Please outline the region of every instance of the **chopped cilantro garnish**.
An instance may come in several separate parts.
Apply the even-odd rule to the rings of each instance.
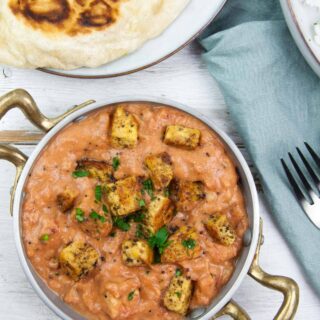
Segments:
[[[154,253],[154,263],[156,264],[161,263],[161,256],[158,250],[155,250]]]
[[[131,291],[128,295],[128,301],[129,301],[133,300],[135,292],[135,290]]]
[[[133,221],[138,223],[142,222],[145,216],[143,212],[141,211],[136,212],[136,213],[124,218],[116,217],[113,220],[113,225],[123,231],[127,231],[130,229],[131,225],[130,226],[130,221]]]
[[[73,177],[76,178],[86,177],[89,176],[89,172],[86,170],[75,170],[72,174]]]
[[[159,252],[161,255],[166,247],[167,248],[170,244],[172,242],[168,241],[169,234],[166,227],[162,227],[162,228],[158,230],[156,234],[152,236],[148,239],[148,243],[150,247],[154,249],[155,247]]]
[[[194,239],[188,238],[190,239],[184,240],[182,241],[182,245],[187,248],[190,249],[194,249],[195,245],[196,245],[196,241]]]
[[[181,277],[182,273],[181,269],[177,268],[175,272],[175,276],[179,277],[180,275]]]
[[[104,203],[102,206],[102,209],[106,216],[108,213],[108,209],[106,205]]]
[[[141,207],[145,207],[146,204],[144,199],[140,199],[139,202],[139,206]]]
[[[90,214],[90,218],[95,219],[93,220],[98,220],[103,223],[107,220],[106,219],[104,216],[98,214],[96,211],[92,210]]]
[[[130,229],[130,225],[125,218],[123,218],[115,217],[113,221],[113,225],[120,229],[120,230],[124,231],[128,231]]]
[[[167,186],[164,190],[164,195],[165,197],[169,197],[170,195],[170,191],[168,187]]]
[[[102,189],[101,185],[97,185],[95,188],[95,199],[100,202],[102,198]]]
[[[135,236],[138,238],[144,238],[144,235],[143,228],[142,224],[137,224],[136,229]]]
[[[99,214],[97,212],[93,211],[90,213],[90,218],[97,219],[99,218]]]
[[[47,234],[43,234],[40,238],[40,239],[42,242],[46,242],[49,241],[49,235]]]
[[[142,187],[141,192],[143,195],[146,191],[147,193],[153,200],[154,196],[154,192],[153,194],[154,188],[153,183],[151,179],[148,179],[142,182]]]
[[[112,162],[112,166],[115,171],[117,170],[120,165],[120,161],[119,157],[115,156],[117,157],[113,157]]]
[[[139,211],[137,212],[131,216],[128,217],[129,221],[130,220],[132,219],[135,222],[142,222],[144,220],[145,216],[145,214],[141,211]]]
[[[175,292],[176,296],[179,298],[181,298],[182,293],[180,292]]]
[[[79,222],[83,222],[85,218],[84,215],[84,211],[82,209],[78,208],[76,208],[76,216],[75,216],[77,221]]]

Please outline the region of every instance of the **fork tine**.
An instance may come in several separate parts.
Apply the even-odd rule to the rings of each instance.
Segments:
[[[291,161],[302,182],[304,186],[308,191],[312,190],[312,188],[308,181],[305,177],[303,173],[298,165],[290,152],[288,154]]]
[[[288,179],[293,189],[298,200],[305,200],[305,197],[297,183],[290,171],[285,162],[282,158],[281,161],[281,162]]]
[[[296,149],[299,155],[308,171],[312,179],[316,185],[319,192],[320,190],[320,180],[307,160],[302,153],[298,147]]]
[[[302,182],[308,193],[312,201],[312,204],[314,204],[316,200],[316,196],[317,197],[312,188],[310,184],[303,173],[298,165],[294,159],[291,153],[289,152],[288,154],[291,161]]]
[[[304,142],[304,143],[306,147],[310,153],[312,157],[317,164],[320,169],[320,159],[318,155],[316,153],[307,142]]]

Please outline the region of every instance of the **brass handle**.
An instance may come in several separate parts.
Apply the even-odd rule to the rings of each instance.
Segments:
[[[95,102],[94,100],[89,100],[79,105],[75,106],[61,115],[57,117],[53,118],[48,118],[42,114],[33,98],[28,92],[23,89],[16,89],[6,94],[0,98],[0,119],[11,109],[16,107],[20,109],[31,122],[40,129],[46,132],[48,131],[58,123],[66,117],[75,111]]]
[[[279,291],[284,295],[284,299],[282,304],[279,310],[273,320],[289,320],[294,319],[299,303],[299,288],[297,284],[294,280],[287,277],[281,276],[277,276],[271,275],[263,271],[259,265],[259,260],[260,250],[263,243],[263,223],[261,218],[260,221],[260,230],[258,243],[254,258],[248,273],[251,277],[263,285],[269,288]],[[233,301],[231,300],[212,320],[220,317],[224,315],[228,315],[237,320],[249,320],[251,319],[247,313],[238,305]]]
[[[278,291],[282,293],[284,297],[283,302],[279,310],[273,320],[289,320],[294,319],[299,303],[299,287],[297,283],[292,279],[287,277],[271,275],[262,270],[259,264],[259,260],[260,250],[263,240],[262,231],[262,221],[261,219],[260,227],[260,231],[259,240],[257,248],[253,262],[251,266],[248,274],[254,279],[260,283],[264,286]]]
[[[19,179],[24,166],[27,160],[28,159],[26,155],[16,148],[13,147],[9,145],[0,145],[0,159],[3,159],[9,161],[15,165],[16,167],[16,174],[13,186],[11,192],[10,206],[10,210],[11,216],[13,213],[13,203],[16,189],[17,185]]]
[[[243,308],[238,305],[235,301],[231,300],[230,301],[230,302],[212,318],[212,320],[217,319],[222,316],[227,315],[229,315],[232,319],[239,320],[250,320],[250,318],[249,316]]]
[[[32,123],[44,132],[47,132],[63,119],[72,113],[86,106],[95,102],[94,100],[89,100],[79,105],[75,106],[58,117],[52,118],[48,118],[42,114],[33,98],[28,92],[23,89],[16,89],[0,97],[0,120],[9,110],[18,107]],[[16,167],[16,174],[13,187],[11,192],[10,209],[11,216],[13,213],[13,205],[14,197],[18,181],[24,166],[27,160],[27,157],[17,149],[8,145],[0,145],[0,158],[12,162]]]

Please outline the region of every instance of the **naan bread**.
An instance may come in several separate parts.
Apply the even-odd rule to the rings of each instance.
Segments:
[[[190,0],[0,0],[0,63],[14,66],[27,68],[48,67],[60,69],[72,69],[80,67],[96,67],[118,58],[135,50],[148,40],[160,34],[181,12]]]

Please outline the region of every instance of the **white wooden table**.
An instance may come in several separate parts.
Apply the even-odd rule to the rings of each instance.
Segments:
[[[9,68],[0,68],[0,95],[19,87],[27,89],[34,97],[44,114],[53,116],[61,114],[66,108],[91,98],[101,101],[108,97],[120,97],[124,95],[145,94],[157,97],[166,97],[186,104],[199,110],[212,119],[236,141],[241,148],[241,142],[229,118],[223,97],[216,83],[210,76],[200,58],[201,50],[197,44],[193,43],[175,56],[164,62],[147,70],[131,75],[119,78],[99,80],[82,80],[62,78],[42,73],[38,71],[28,71]],[[49,320],[59,319],[44,304],[35,293],[27,281],[20,266],[16,252],[12,227],[12,220],[9,214],[9,190],[12,184],[15,170],[11,164],[1,161],[0,170],[0,197],[1,201],[0,218],[0,319],[7,320]],[[270,273],[286,275],[295,279],[300,284],[300,304],[296,318],[302,320],[320,320],[320,301],[311,288],[297,263],[276,227],[270,215],[261,201],[261,214],[264,220],[265,242],[262,249],[261,260],[262,267]],[[234,298],[247,310],[253,319],[264,320],[272,319],[281,302],[281,295],[262,287],[247,276]],[[32,132],[38,132],[24,117],[19,111],[13,109],[0,123],[0,130],[25,130]],[[29,143],[24,143],[17,146],[28,155],[35,147]]]

